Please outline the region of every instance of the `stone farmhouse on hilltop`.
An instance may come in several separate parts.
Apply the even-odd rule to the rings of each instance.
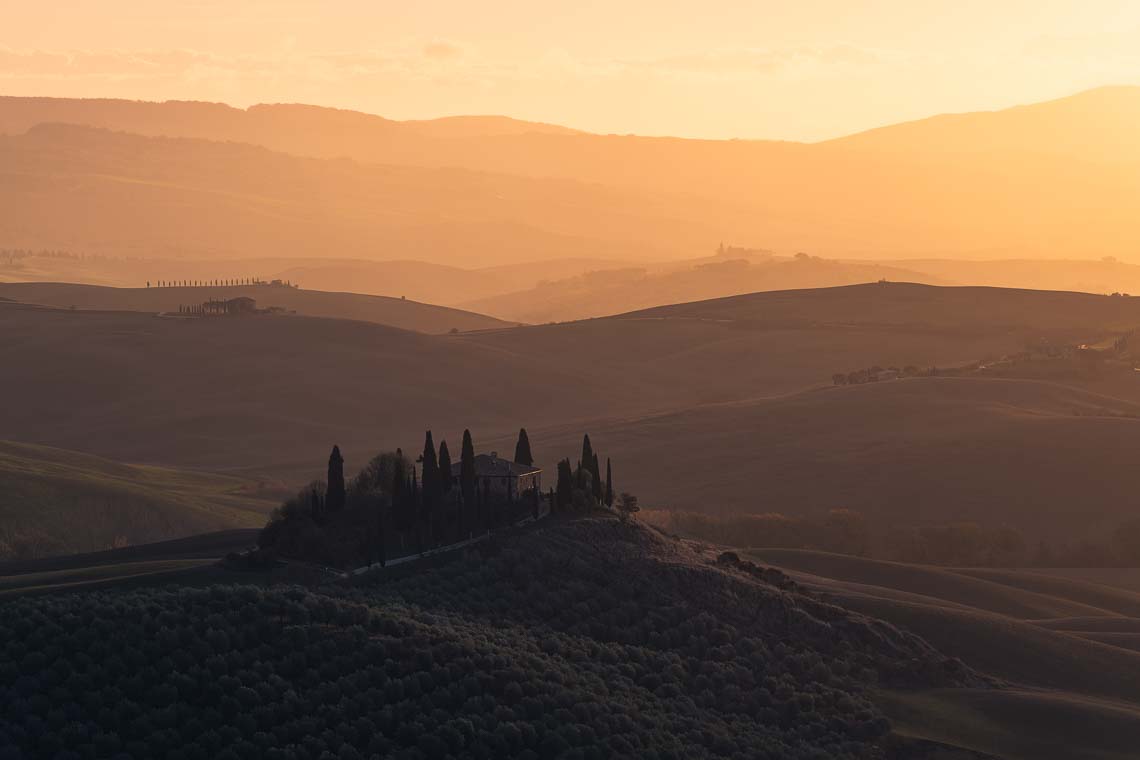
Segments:
[[[541,493],[541,468],[534,466],[521,464],[499,457],[495,451],[490,454],[475,455],[474,461],[477,487],[482,491],[486,489],[491,495],[510,500],[518,500],[522,497],[532,494],[537,495]],[[452,482],[457,488],[460,482],[461,462],[454,462],[451,468]]]

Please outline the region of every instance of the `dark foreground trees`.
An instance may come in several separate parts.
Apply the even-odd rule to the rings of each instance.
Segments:
[[[890,727],[870,699],[866,684],[908,678],[918,689],[958,684],[927,646],[915,637],[885,636],[862,618],[761,584],[736,571],[653,559],[654,539],[642,529],[602,518],[570,521],[424,573],[357,588],[224,586],[103,591],[10,599],[0,606],[0,757],[112,757],[241,760],[403,758],[763,758],[785,760],[847,760],[884,756],[876,746]]]

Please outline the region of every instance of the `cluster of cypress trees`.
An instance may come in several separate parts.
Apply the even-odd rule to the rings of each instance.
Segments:
[[[557,481],[552,497],[552,507],[560,510],[589,508],[602,505],[612,508],[614,503],[614,496],[611,460],[606,458],[606,471],[604,481],[601,472],[599,455],[594,451],[589,435],[585,434],[583,439],[581,455],[575,468],[568,457],[558,462]]]
[[[369,508],[374,512],[373,539],[368,554],[383,563],[388,529],[398,532],[400,548],[420,551],[466,539],[482,531],[494,529],[513,517],[523,504],[515,503],[518,497],[508,492],[506,500],[492,492],[487,482],[480,488],[476,471],[474,443],[469,429],[463,432],[458,479],[452,477],[453,464],[446,439],[436,448],[431,430],[425,432],[424,447],[419,457],[413,462],[401,450],[375,458],[352,482],[346,485],[343,460],[338,446],[334,446],[329,459],[323,494],[315,484],[306,492],[305,500],[311,504],[311,516],[317,524],[328,523],[351,501],[355,507]],[[534,465],[529,439],[525,429],[520,429],[516,450],[516,461],[521,464]],[[533,512],[537,517],[539,494],[531,496]],[[391,474],[378,483],[382,472]]]
[[[478,477],[474,444],[469,429],[463,432],[457,477],[452,476],[453,460],[446,440],[436,445],[431,430],[426,431],[422,452],[414,460],[400,449],[374,457],[352,480],[346,480],[343,457],[338,445],[331,448],[325,481],[315,481],[279,508],[263,533],[264,546],[279,546],[284,553],[339,566],[353,566],[353,560],[385,563],[389,550],[399,551],[401,556],[451,544],[511,523],[528,514],[538,518],[542,496],[538,491],[492,490],[490,479]],[[558,464],[557,487],[549,490],[551,511],[586,511],[601,505],[614,506],[612,466],[607,458],[604,479],[600,459],[586,434],[576,469],[567,458]],[[530,468],[535,460],[526,430],[520,428],[513,461]]]

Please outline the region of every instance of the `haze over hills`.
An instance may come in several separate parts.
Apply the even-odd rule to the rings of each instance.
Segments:
[[[279,285],[216,285],[159,287],[156,280],[153,287],[137,288],[116,288],[58,283],[0,283],[0,298],[18,302],[64,308],[174,313],[185,307],[197,307],[209,300],[227,300],[244,297],[254,299],[258,309],[277,308],[308,316],[360,320],[423,333],[444,333],[507,327],[509,323],[479,314],[396,298],[302,289]]]
[[[831,389],[832,375],[870,367],[952,367],[1019,354],[1031,348],[1111,341],[1140,324],[1140,300],[1072,293],[876,284],[843,288],[767,293],[659,308],[606,319],[435,336],[353,321],[305,318],[169,320],[138,313],[69,311],[0,304],[0,351],[22,358],[0,377],[0,394],[22,401],[6,415],[6,435],[21,440],[84,450],[120,460],[271,474],[299,483],[320,472],[330,444],[338,443],[355,469],[378,451],[416,444],[426,426],[451,442],[470,427],[481,450],[508,451],[520,424],[530,429],[541,464],[590,430],[599,449],[619,463],[619,480],[654,505],[723,512],[820,511],[838,507],[860,508],[872,519],[1030,519],[1038,536],[1103,534],[1128,516],[1133,482],[1121,442],[1138,433],[1140,390],[1131,371],[1096,378],[1080,372],[1036,378],[930,377]],[[928,488],[949,467],[956,487]],[[1084,507],[1088,494],[1098,495],[1096,513]],[[210,367],[210,383],[196,380],[201,367]],[[78,363],[86,369],[78,380],[70,369]]]
[[[591,135],[529,128],[465,128],[463,137],[438,137],[435,131],[344,112],[288,106],[239,110],[208,104],[159,104],[11,99],[0,102],[0,124],[13,135],[0,141],[11,188],[4,198],[14,239],[4,245],[27,247],[97,246],[99,251],[168,256],[330,255],[390,259],[411,257],[458,265],[583,256],[652,259],[681,258],[721,240],[834,257],[956,256],[998,251],[1002,257],[1130,257],[1140,244],[1131,216],[1140,199],[1140,159],[1118,137],[1134,127],[1140,88],[1113,88],[1003,112],[943,117],[819,144],[689,140]],[[163,154],[166,142],[35,124],[63,120],[139,133],[221,141],[243,141],[313,159],[305,161],[244,152],[237,145],[177,144],[182,161]],[[229,234],[225,240],[169,216],[171,204]],[[82,198],[98,197],[98,225],[75,205]],[[123,209],[142,203],[144,224]],[[344,155],[371,168],[335,160]]]

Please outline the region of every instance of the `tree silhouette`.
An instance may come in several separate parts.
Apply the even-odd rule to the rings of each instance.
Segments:
[[[580,466],[591,467],[594,455],[589,435],[585,434],[583,438],[581,458],[579,459]]]
[[[451,474],[452,464],[450,455],[446,440],[442,440],[440,446],[438,463],[441,480],[441,491],[444,495],[449,494],[452,488],[452,479]]]
[[[559,510],[564,510],[568,508],[572,502],[574,485],[574,476],[571,467],[570,460],[567,458],[560,461],[557,466],[557,480],[555,492],[555,499]]]
[[[460,486],[463,502],[469,509],[477,505],[475,458],[472,437],[469,430],[464,430],[461,451]]]
[[[607,456],[606,482],[605,487],[604,502],[608,507],[612,507],[614,503],[614,497],[611,462]]]
[[[330,512],[336,512],[343,508],[345,501],[345,486],[343,465],[344,461],[338,446],[334,445],[328,463],[327,490],[325,500],[326,509]]]
[[[534,461],[532,454],[528,435],[525,428],[520,428],[514,456],[514,462],[528,466],[532,466]]]
[[[429,530],[429,540],[434,534],[435,523],[438,517],[438,509],[441,492],[440,474],[436,450],[431,431],[427,430],[425,436],[421,474],[422,508],[423,518]]]

